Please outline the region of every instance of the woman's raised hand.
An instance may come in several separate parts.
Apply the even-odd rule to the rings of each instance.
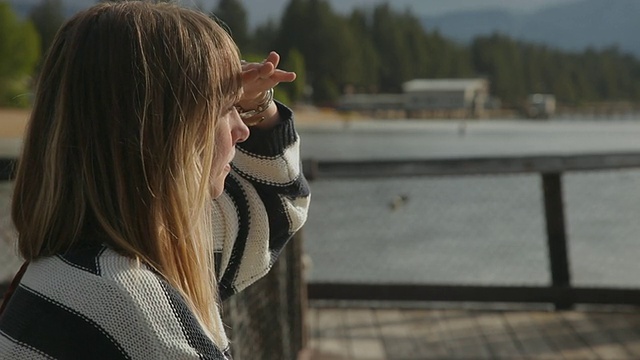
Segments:
[[[251,109],[261,104],[256,104],[256,100],[263,98],[264,92],[274,87],[281,82],[290,82],[294,81],[296,77],[295,73],[282,70],[277,68],[280,61],[280,57],[278,53],[272,51],[262,63],[256,63],[242,62],[242,68],[243,94],[238,104],[244,109]]]

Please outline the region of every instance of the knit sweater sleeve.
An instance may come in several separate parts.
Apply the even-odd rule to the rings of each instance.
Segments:
[[[232,170],[226,180],[224,193],[214,201],[214,239],[216,246],[215,258],[216,272],[221,298],[225,299],[243,289],[266,274],[287,242],[306,220],[310,196],[309,187],[302,173],[299,152],[299,138],[294,128],[292,111],[281,104],[277,103],[282,122],[272,129],[264,130],[253,128],[248,140],[237,145],[237,152],[232,164]]]

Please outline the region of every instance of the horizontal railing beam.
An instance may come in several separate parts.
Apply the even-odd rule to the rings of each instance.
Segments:
[[[381,160],[323,160],[307,159],[303,161],[304,172],[309,179],[342,178],[378,178],[449,175],[477,175],[527,173],[560,173],[573,171],[616,170],[628,168],[640,168],[640,153],[608,153],[600,154],[561,155],[497,157],[483,157],[440,159],[403,159]]]
[[[517,303],[548,303],[601,304],[640,305],[640,289],[596,288],[577,287],[569,288],[563,288],[539,286],[480,286],[446,285],[397,284],[321,283],[308,283],[308,298],[313,300],[384,301],[432,301],[455,302],[494,302]]]
[[[610,170],[630,168],[640,168],[640,153],[603,153],[597,154],[532,156],[455,158],[447,159],[403,159],[381,160],[323,160],[307,159],[303,160],[304,173],[309,179],[342,178],[379,178],[425,176],[511,174],[516,173],[560,173],[574,171]],[[12,178],[16,160],[12,158],[0,158],[0,180],[6,181]]]

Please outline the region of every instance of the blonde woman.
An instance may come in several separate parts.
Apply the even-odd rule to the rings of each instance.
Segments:
[[[219,302],[265,275],[286,242],[305,220],[310,193],[299,168],[298,143],[290,109],[272,100],[272,88],[280,82],[294,81],[295,74],[276,69],[280,57],[272,52],[263,63],[241,63],[236,46],[221,27],[201,13],[171,5],[140,2],[101,3],[72,17],[60,30],[44,63],[15,184],[12,217],[18,232],[18,247],[27,264],[0,318],[0,359],[228,359],[228,341],[221,321]]]

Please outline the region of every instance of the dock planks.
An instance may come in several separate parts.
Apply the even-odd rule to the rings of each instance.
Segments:
[[[550,311],[533,310],[501,311],[431,309],[427,310],[348,308],[311,308],[308,313],[311,338],[310,347],[310,360],[399,360],[446,359],[571,360],[599,359],[612,360],[640,359],[640,312]]]

